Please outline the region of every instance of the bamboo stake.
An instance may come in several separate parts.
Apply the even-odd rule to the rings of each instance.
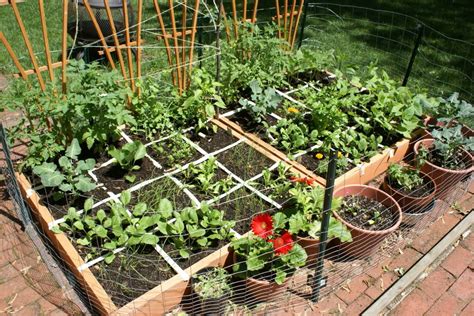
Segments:
[[[19,72],[21,76],[24,80],[28,80],[28,76],[19,61],[11,46],[8,41],[5,37],[3,33],[4,32],[0,32],[0,41],[2,42],[6,49],[12,60]]]
[[[287,38],[288,43],[291,44],[292,37],[292,33],[293,25],[294,14],[293,14],[295,10],[296,2],[298,0],[293,0],[293,4],[291,9],[290,20],[289,30]]]
[[[182,61],[183,69],[182,67],[183,77],[183,89],[186,89],[187,85],[186,66],[186,26],[187,4],[187,0],[183,0],[183,4],[182,23],[182,47],[181,45],[182,51]]]
[[[136,59],[137,67],[137,78],[141,80],[141,34],[142,20],[143,4],[143,0],[138,0],[138,6],[137,10],[138,15],[137,20],[137,40],[136,38],[137,46],[137,55]],[[137,92],[139,97],[141,93],[140,87],[137,87]]]
[[[235,37],[237,40],[238,36],[238,25],[237,18],[236,5],[235,0],[232,0],[232,8],[233,12],[234,28]]]
[[[255,0],[254,5],[252,20],[252,23],[255,23],[256,21],[257,12],[258,8],[259,0]]]
[[[128,66],[130,82],[131,86],[133,92],[135,92],[135,84],[133,68],[133,63],[130,36],[128,13],[128,1],[123,1],[122,4],[124,18],[125,34],[127,53]]]
[[[178,45],[178,41],[177,34],[175,17],[173,4],[173,0],[168,0],[168,1],[170,8],[171,20],[172,24],[172,28],[174,43],[175,56],[176,62],[176,66],[178,78],[178,89],[180,95],[182,92],[182,86],[181,67],[179,57]]]
[[[196,0],[195,3],[193,18],[192,27],[191,42],[190,46],[189,63],[189,77],[191,78],[192,69],[193,65],[193,55],[195,39],[196,29],[198,17],[199,8],[200,4],[200,0]],[[190,85],[190,81],[189,79],[189,83]],[[223,6],[220,7],[223,8]]]
[[[62,75],[61,79],[62,85],[62,90],[63,94],[67,94],[67,75],[66,71],[67,57],[67,35],[68,37],[67,31],[68,9],[68,5],[69,1],[67,0],[63,0],[63,15],[62,36],[62,60],[61,58],[62,64]]]
[[[10,3],[21,32],[24,41],[26,46],[32,63],[34,68],[37,75],[41,90],[44,91],[45,89],[45,84],[42,76],[40,71],[38,69],[39,67],[35,56],[33,50],[32,46],[30,42],[21,17],[19,13],[18,9],[16,5],[16,0],[11,0]]]
[[[281,31],[280,14],[280,7],[279,0],[276,0],[276,7],[277,19],[278,31],[278,35],[280,39],[281,37]]]
[[[52,61],[50,51],[48,35],[47,28],[46,19],[44,9],[44,4],[43,0],[38,0],[40,14],[40,18],[42,29],[43,40],[45,48],[45,54],[49,73],[50,79],[52,82],[54,79],[54,73],[52,65]]]
[[[156,10],[158,20],[162,31],[165,45],[167,54],[168,62],[171,68],[173,66],[171,54],[171,48],[170,48],[166,30],[164,23],[159,5],[157,1],[158,0],[153,0],[154,2],[155,12]],[[177,83],[176,81],[176,77],[174,72],[172,69],[172,81],[175,86]]]
[[[225,9],[223,4],[221,2],[221,6],[222,16],[224,20],[225,29],[226,33],[226,37],[228,42],[230,41],[230,29],[229,27],[227,18]]]
[[[245,24],[247,17],[247,0],[244,0],[243,3],[243,17],[242,19]]]
[[[127,75],[125,70],[124,59],[123,61],[120,45],[116,31],[115,25],[110,7],[109,2],[108,0],[103,0],[105,6],[106,12],[112,32],[113,37],[118,56],[122,74],[125,80],[127,80]]]
[[[89,16],[99,36],[99,38],[103,47],[109,63],[113,69],[116,69],[114,60],[113,59],[108,48],[108,45],[103,34],[94,14],[92,10],[88,1],[89,0],[83,0],[83,2],[85,6]]]
[[[287,22],[288,6],[288,0],[285,0],[284,3],[284,18],[283,16],[284,22],[284,39],[288,38],[287,37]]]
[[[291,42],[291,49],[295,48],[294,47],[294,45],[296,38],[296,36],[298,32],[298,27],[300,19],[304,5],[304,0],[300,0],[300,3],[297,17],[296,21],[295,28],[292,41]],[[306,0],[306,1],[310,1],[308,0]]]

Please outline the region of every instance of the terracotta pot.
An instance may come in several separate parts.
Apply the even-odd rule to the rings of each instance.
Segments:
[[[367,257],[374,253],[378,248],[379,244],[389,235],[393,232],[398,229],[402,221],[402,212],[400,206],[393,198],[383,191],[379,189],[365,185],[347,185],[334,192],[334,197],[344,197],[354,195],[363,196],[377,201],[381,203],[397,216],[397,222],[391,227],[387,229],[379,231],[372,231],[357,227],[346,221],[335,211],[333,213],[336,218],[346,225],[351,232],[353,241],[351,242],[341,243],[341,249],[344,253],[353,258],[362,259]]]
[[[429,204],[433,202],[435,197],[436,188],[436,184],[432,178],[424,172],[420,171],[421,176],[425,181],[425,183],[430,183],[432,188],[432,192],[428,195],[423,197],[416,197],[404,194],[391,186],[388,180],[389,176],[387,175],[384,180],[382,187],[382,189],[395,199],[400,206],[402,210],[403,214],[403,224],[408,225],[413,225],[422,220],[430,211]]]
[[[435,197],[439,199],[444,199],[455,188],[455,184],[459,182],[470,175],[470,174],[474,169],[474,163],[473,156],[468,152],[460,147],[460,149],[463,153],[463,159],[470,167],[466,169],[462,170],[452,170],[441,167],[434,164],[428,161],[421,167],[422,171],[430,176],[434,181],[436,185],[436,192]],[[434,139],[425,139],[417,142],[414,147],[415,155],[417,155],[419,147],[422,145],[430,149],[433,145]]]
[[[282,294],[286,291],[290,284],[290,277],[287,277],[285,281],[279,286],[277,283],[264,280],[255,279],[255,278],[250,277],[245,280],[247,290],[253,297],[262,302],[266,301],[270,301],[273,299],[282,299]]]
[[[312,267],[315,265],[319,251],[320,243],[318,239],[316,239],[309,237],[304,237],[296,236],[296,241],[299,245],[303,247],[306,252],[308,256],[306,263],[306,266],[310,266]]]

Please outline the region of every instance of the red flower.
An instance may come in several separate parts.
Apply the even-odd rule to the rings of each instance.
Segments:
[[[251,225],[252,230],[254,234],[264,239],[265,239],[273,233],[272,230],[273,229],[272,218],[268,213],[264,213],[256,216],[253,219]]]
[[[276,255],[280,255],[288,253],[292,248],[293,246],[293,241],[292,237],[287,231],[283,232],[281,236],[276,238],[272,240],[270,240],[273,244],[274,250]]]
[[[290,176],[290,181],[293,182],[305,183],[307,185],[312,186],[316,180],[314,178],[302,177],[300,178],[292,176],[291,178]]]

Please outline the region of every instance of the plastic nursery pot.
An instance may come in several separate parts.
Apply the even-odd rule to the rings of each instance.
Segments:
[[[250,294],[257,300],[261,302],[265,302],[270,301],[281,298],[281,295],[285,293],[290,284],[290,280],[294,277],[287,277],[284,282],[280,285],[275,282],[257,278],[251,277],[247,277],[244,281],[245,283],[246,291]],[[237,256],[235,252],[233,254],[234,263],[237,263]],[[264,271],[259,274],[260,277],[266,276],[264,275],[269,272]]]
[[[214,267],[207,267],[200,270],[191,277],[192,302],[192,306],[193,314],[200,315],[224,315],[229,301],[231,297],[231,293],[232,292],[228,291],[221,296],[217,298],[203,298],[200,294],[195,291],[195,285],[199,282],[197,278],[198,275],[202,275],[210,272],[216,268]]]
[[[424,172],[420,171],[420,174],[427,186],[431,186],[431,192],[429,195],[422,197],[416,197],[411,195],[407,195],[391,186],[388,180],[389,176],[387,174],[382,185],[382,189],[397,201],[401,208],[403,213],[403,217],[402,224],[412,226],[423,220],[426,216],[431,213],[436,190],[436,184],[432,178]]]
[[[319,253],[320,242],[319,239],[315,239],[310,237],[304,237],[296,236],[296,241],[299,245],[303,247],[306,252],[308,256],[306,263],[306,266],[314,267],[316,263],[317,257]]]
[[[434,180],[436,187],[435,197],[439,199],[443,199],[447,197],[450,192],[454,189],[456,183],[457,183],[469,176],[474,169],[474,158],[469,152],[461,148],[460,149],[463,154],[462,160],[471,167],[463,170],[453,170],[444,168],[436,165],[427,160],[420,170],[429,175]],[[416,157],[419,151],[419,147],[423,146],[429,149],[433,147],[434,139],[424,139],[416,142],[414,147],[415,155]]]
[[[355,226],[345,220],[335,211],[333,213],[336,218],[347,226],[351,232],[353,241],[351,242],[341,243],[341,250],[350,257],[357,259],[362,259],[367,257],[374,253],[378,248],[379,244],[389,235],[393,232],[398,229],[402,221],[402,212],[400,206],[393,198],[383,191],[379,189],[365,185],[347,185],[334,192],[334,197],[343,197],[355,195],[360,196],[364,196],[379,202],[383,204],[390,212],[395,213],[398,219],[394,225],[388,229],[377,231],[366,230]]]

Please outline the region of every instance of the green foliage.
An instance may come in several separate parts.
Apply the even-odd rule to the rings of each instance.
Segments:
[[[118,163],[123,170],[132,171],[140,170],[140,166],[135,163],[144,158],[146,154],[146,147],[138,140],[131,143],[124,144],[121,149],[117,149],[113,147],[107,152],[111,157],[115,159],[116,163]],[[129,174],[124,178],[130,182],[134,182],[136,176]]]
[[[302,236],[308,236],[315,239],[319,239],[321,225],[324,197],[324,190],[320,187],[314,187],[300,183],[296,183],[295,187],[288,191],[292,197],[291,208],[278,213],[282,223],[287,226],[290,233],[296,234]],[[328,232],[328,238],[338,238],[342,242],[348,242],[352,241],[351,233],[346,226],[331,216]],[[339,198],[334,198],[332,204],[332,211],[339,208],[341,201]]]
[[[397,164],[393,164],[389,166],[387,173],[389,177],[390,183],[395,185],[401,188],[404,188],[411,191],[418,187],[422,185],[424,181],[420,174],[418,170],[408,167]]]
[[[217,180],[217,172],[218,168],[215,157],[210,157],[209,159],[202,163],[198,165],[191,164],[184,172],[184,175],[187,180],[186,186],[190,188],[194,188],[205,193],[217,196],[230,189],[234,184],[231,176],[227,176],[227,177],[223,179]]]
[[[33,173],[40,177],[43,186],[47,187],[58,188],[61,192],[55,192],[55,197],[59,198],[63,196],[63,194],[71,194],[75,196],[81,193],[85,193],[93,190],[97,187],[87,174],[88,171],[93,169],[95,165],[95,160],[93,159],[79,160],[78,157],[81,153],[81,148],[77,139],[73,139],[71,145],[67,148],[64,156],[60,157],[57,164],[50,162],[45,162],[33,168]]]
[[[308,148],[310,143],[310,139],[317,139],[317,131],[310,134],[307,125],[303,124],[298,124],[298,122],[292,119],[280,119],[276,125],[270,126],[267,130],[268,136],[272,145],[278,145],[288,153],[295,153],[299,150],[303,150]]]
[[[206,299],[219,298],[227,294],[231,295],[230,277],[226,270],[220,267],[216,267],[211,270],[203,273],[199,273],[194,276],[196,280],[193,283],[193,289],[202,299]]]
[[[466,101],[459,99],[459,93],[455,92],[449,97],[445,99],[439,98],[422,99],[423,111],[426,114],[437,119],[437,121],[447,123],[456,120],[461,123],[466,124],[469,128],[474,128],[474,106]]]
[[[159,155],[160,155],[161,159],[166,160],[166,164],[169,166],[172,166],[182,161],[192,157],[194,149],[187,142],[182,139],[180,132],[176,135],[171,137],[165,141],[157,143],[153,143],[150,147]]]
[[[233,236],[230,230],[236,223],[233,221],[224,220],[224,212],[211,208],[207,204],[203,204],[198,208],[186,208],[180,211],[173,211],[170,201],[166,201],[160,204],[160,212],[156,215],[160,217],[161,223],[158,224],[158,230],[162,235],[167,236],[167,240],[173,244],[176,250],[178,250],[181,257],[188,258],[193,251],[205,249],[217,245],[219,241],[228,239]]]
[[[292,275],[298,267],[302,267],[306,263],[307,255],[304,249],[298,244],[294,243],[291,250],[286,254],[278,255],[275,254],[272,243],[251,233],[239,239],[235,239],[230,243],[237,256],[237,261],[232,267],[236,277],[245,278],[251,277],[267,272],[274,276],[274,279],[277,284],[282,284],[286,278]]]
[[[271,88],[266,88],[264,91],[257,80],[252,80],[249,85],[252,92],[251,96],[252,102],[244,98],[240,98],[239,102],[248,112],[252,117],[255,122],[260,123],[265,120],[266,115],[271,113],[278,107],[281,97],[276,93],[275,89]]]
[[[291,187],[291,183],[288,179],[288,173],[289,167],[282,163],[280,163],[277,168],[275,173],[271,171],[267,168],[263,169],[262,173],[263,185],[265,189],[268,196],[272,198],[280,198],[285,197]]]

